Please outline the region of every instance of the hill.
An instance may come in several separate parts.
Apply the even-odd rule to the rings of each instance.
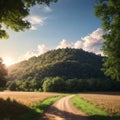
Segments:
[[[79,91],[84,90],[82,91],[89,90],[112,90],[113,86],[112,88],[113,82],[110,80],[105,81],[106,77],[101,70],[100,71],[102,64],[102,57],[98,55],[96,55],[92,53],[87,52],[81,49],[75,49],[67,48],[65,49],[61,49],[53,50],[49,51],[46,53],[37,57],[33,57],[28,60],[15,64],[9,67],[8,70],[9,75],[8,76],[8,81],[6,87],[11,90],[15,90],[30,91],[39,90],[41,89],[45,91],[69,91],[67,92],[74,91]],[[108,87],[106,86],[109,82],[110,84]],[[49,85],[49,89],[45,87]],[[51,87],[52,84],[52,89]]]
[[[48,76],[54,77],[58,76],[62,77],[66,79],[71,78],[103,78],[105,77],[102,71],[100,70],[102,65],[102,57],[100,56],[98,56],[92,53],[86,52],[81,49],[72,49],[66,48],[68,49],[59,49],[50,51],[38,57],[33,57],[28,60],[18,63],[9,67],[8,72],[9,70],[9,80],[24,80],[29,78],[30,79],[35,79],[40,80]]]

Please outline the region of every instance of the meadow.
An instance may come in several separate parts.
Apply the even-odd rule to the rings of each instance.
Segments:
[[[30,120],[37,120],[37,118],[41,116],[47,109],[51,104],[62,97],[62,95],[58,93],[48,93],[41,92],[43,93],[37,92],[0,92],[0,120]]]
[[[56,96],[61,95],[59,93],[55,93],[45,92],[46,93],[42,92],[12,92],[6,91],[4,92],[0,92],[0,98],[4,99],[5,100],[9,98],[9,99],[14,100],[20,103],[29,107],[30,107],[34,104],[36,104],[36,103],[41,101],[47,98]]]
[[[105,93],[106,92],[101,93],[97,92],[98,93],[83,93],[75,95],[71,100],[74,105],[79,109],[85,113],[89,116],[90,120],[120,120],[120,93],[115,92],[111,92]]]
[[[110,114],[111,115],[120,115],[120,93],[116,93],[112,92],[114,93],[110,92],[112,93],[92,93],[86,94],[88,93],[84,94],[79,94],[79,97],[92,104],[99,107],[100,108],[104,110]]]
[[[7,91],[3,92],[0,92],[0,120],[26,120],[28,119],[35,120],[47,110],[49,106],[57,100],[64,96],[63,95],[63,94],[58,93],[44,92],[12,92]],[[72,102],[73,102],[75,106],[84,112],[89,116],[90,116],[92,120],[120,120],[120,93],[114,93],[111,92],[107,93],[81,93],[76,95],[72,98]]]

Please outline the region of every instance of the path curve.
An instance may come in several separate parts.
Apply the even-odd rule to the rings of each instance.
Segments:
[[[82,112],[77,109],[71,104],[70,99],[75,95],[69,95],[71,96],[67,96],[62,98],[53,104],[47,111],[43,116],[43,117],[38,120],[89,120],[87,115],[86,115]]]

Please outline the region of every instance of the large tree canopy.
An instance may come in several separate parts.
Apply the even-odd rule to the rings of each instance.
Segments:
[[[6,30],[3,29],[3,25],[7,28],[11,28],[13,30],[17,32],[20,31],[24,31],[26,29],[30,28],[30,24],[29,21],[25,20],[24,18],[29,15],[30,7],[31,7],[37,4],[42,5],[40,4],[45,4],[49,5],[51,1],[52,2],[56,2],[58,0],[0,0],[0,38],[8,38],[8,34],[7,34]]]
[[[110,76],[114,79],[120,80],[120,0],[97,0],[97,5],[95,7],[96,16],[97,16],[102,20],[103,28],[108,33],[103,36],[105,40],[105,41],[103,45],[103,49],[104,53],[107,57],[105,60],[103,67],[104,67],[103,70],[105,71],[106,75]]]

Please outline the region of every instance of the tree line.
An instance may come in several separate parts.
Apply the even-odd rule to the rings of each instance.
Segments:
[[[14,91],[36,91],[53,92],[65,92],[72,93],[79,92],[96,91],[120,91],[120,81],[116,81],[108,79],[104,80],[100,79],[76,79],[78,78],[70,79],[64,79],[60,77],[56,76],[58,77],[47,77],[42,80],[42,82],[39,81],[39,82],[35,80],[29,81],[16,81],[18,80],[14,81],[9,81],[6,86],[6,89]]]

